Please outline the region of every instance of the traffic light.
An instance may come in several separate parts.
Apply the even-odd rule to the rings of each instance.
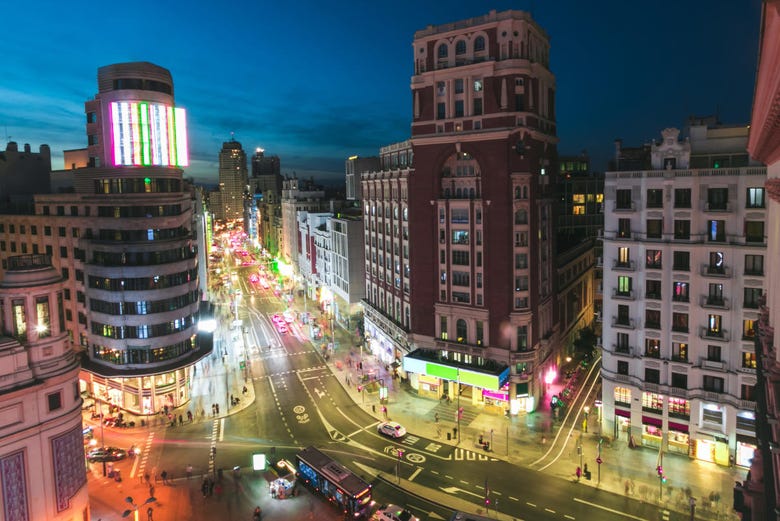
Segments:
[[[658,477],[661,481],[661,483],[666,483],[667,479],[663,471],[663,467],[659,464],[656,469]]]
[[[363,387],[362,385],[358,385],[357,387],[357,391],[360,392],[362,392]]]

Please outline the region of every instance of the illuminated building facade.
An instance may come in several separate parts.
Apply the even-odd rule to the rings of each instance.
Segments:
[[[215,212],[219,219],[230,220],[244,220],[244,197],[247,190],[247,158],[240,142],[232,140],[224,142],[219,154],[219,170],[218,174],[220,199],[216,199],[219,203],[219,209]]]
[[[4,258],[5,270],[0,286],[0,367],[0,408],[3,420],[0,424],[0,509],[5,514],[4,519],[78,521],[89,518],[89,509],[82,429],[81,404],[78,381],[79,367],[78,359],[68,340],[64,304],[65,281],[46,255],[18,255]]]
[[[748,150],[753,157],[767,164],[766,195],[767,209],[766,296],[761,306],[755,349],[758,380],[756,402],[757,433],[758,447],[745,480],[736,484],[734,498],[734,507],[745,521],[780,520],[780,421],[780,355],[777,347],[780,343],[778,321],[780,314],[780,212],[780,116],[776,108],[780,105],[780,84],[777,79],[780,61],[780,47],[776,44],[780,38],[780,0],[764,0],[761,19],[758,68],[755,88]]]
[[[189,401],[188,381],[194,362],[211,352],[211,335],[197,333],[197,325],[202,289],[199,270],[199,259],[203,232],[202,205],[195,204],[196,194],[175,164],[187,164],[186,147],[179,139],[183,134],[181,111],[173,105],[173,84],[169,71],[146,62],[106,66],[98,69],[99,94],[85,103],[89,137],[89,153],[93,167],[70,170],[70,193],[34,194],[32,213],[5,215],[0,225],[0,252],[3,274],[8,268],[5,256],[16,253],[48,254],[64,278],[63,303],[68,340],[75,349],[83,350],[81,388],[100,400],[139,414],[152,414],[166,405],[178,406]],[[166,157],[161,146],[163,127],[144,123],[142,114],[144,110],[158,118],[168,117]],[[127,112],[115,117],[115,111]]]
[[[558,373],[553,352],[556,334],[554,267],[554,159],[556,155],[555,78],[549,68],[549,37],[527,12],[517,11],[491,12],[482,16],[418,30],[413,43],[411,148],[381,152],[383,170],[362,175],[366,281],[365,324],[371,350],[402,365],[414,389],[426,396],[456,395],[497,414],[533,410],[546,391],[545,375]],[[395,154],[403,154],[413,161],[388,167]]]
[[[662,131],[662,140],[649,145],[651,169],[607,172],[605,176],[605,204],[602,337],[603,431],[615,439],[722,465],[748,466],[756,448],[756,360],[754,346],[762,293],[766,285],[767,247],[766,168],[750,160],[745,149],[748,133],[747,126],[726,126],[703,120],[692,121],[685,140],[679,139],[680,131],[672,127]]]

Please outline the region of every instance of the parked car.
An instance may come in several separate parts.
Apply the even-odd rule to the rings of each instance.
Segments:
[[[87,459],[91,462],[116,461],[123,459],[128,456],[126,450],[115,447],[103,447],[101,448],[97,448],[90,450],[87,454]]]
[[[387,436],[394,438],[400,438],[406,435],[406,430],[403,426],[396,422],[391,421],[387,421],[379,424],[377,428],[378,433]]]
[[[419,521],[419,518],[415,517],[411,512],[397,505],[390,504],[381,506],[372,516],[372,520],[381,521]]]

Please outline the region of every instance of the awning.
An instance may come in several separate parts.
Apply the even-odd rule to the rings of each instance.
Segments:
[[[459,364],[441,357],[439,352],[431,350],[419,349],[403,357],[403,369],[408,372],[432,376],[453,382],[458,381],[462,384],[495,391],[499,391],[509,379],[510,369],[507,365],[492,361],[484,366],[475,366]]]
[[[660,419],[647,416],[642,416],[642,423],[646,425],[650,425],[658,427],[662,427],[662,420]]]
[[[615,415],[618,416],[629,418],[631,417],[630,411],[624,410],[617,408],[615,408]]]
[[[683,424],[672,422],[670,421],[668,424],[668,428],[670,431],[674,431],[679,432],[686,433],[690,432],[687,424]]]

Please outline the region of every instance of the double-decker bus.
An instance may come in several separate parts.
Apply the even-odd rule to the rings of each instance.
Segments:
[[[372,504],[371,497],[372,486],[354,474],[345,467],[314,447],[309,447],[296,454],[296,462],[298,469],[298,477],[307,485],[317,493],[323,496],[333,503],[345,513],[357,518],[368,518]]]

